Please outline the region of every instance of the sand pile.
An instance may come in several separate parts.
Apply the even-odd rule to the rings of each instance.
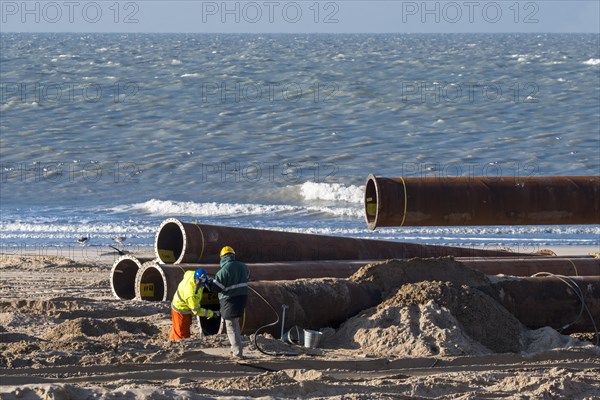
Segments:
[[[424,259],[416,258],[408,260],[390,260],[380,263],[365,265],[349,278],[356,283],[374,285],[382,291],[384,299],[396,292],[399,287],[405,284],[426,281],[440,281],[475,287],[488,285],[489,281],[484,274],[466,267],[462,264],[457,262],[452,257],[442,257],[433,259]]]
[[[488,281],[485,276],[447,258],[431,260],[416,259],[405,261],[394,260],[379,264],[369,265],[358,271],[351,279],[359,283],[375,285],[385,293],[383,302],[377,306],[363,312],[342,324],[335,334],[327,338],[326,346],[360,350],[365,354],[375,356],[402,357],[478,355],[493,353],[539,352],[554,348],[588,345],[549,328],[529,331],[511,314],[491,297],[476,288],[486,286]],[[443,278],[443,282],[432,278]]]
[[[103,320],[88,318],[79,318],[72,320],[68,320],[49,330],[44,339],[52,341],[67,341],[75,339],[82,336],[99,338],[103,336],[112,334],[127,335],[133,335],[139,337],[140,340],[145,340],[147,336],[152,336],[159,332],[158,328],[144,321],[136,322],[119,318],[107,320]]]
[[[493,352],[520,352],[524,345],[523,325],[491,298],[478,290],[467,286],[460,286],[447,282],[434,281],[403,285],[398,291],[376,307],[350,319],[342,325],[336,334],[334,340],[341,345],[359,349],[368,354],[393,357],[478,355]]]
[[[159,328],[145,321],[133,321],[120,318],[105,320],[89,318],[78,318],[54,324],[47,322],[43,325],[45,333],[37,335],[11,334],[12,340],[6,340],[0,348],[0,366],[10,368],[67,365],[95,365],[115,362],[146,361],[145,351],[157,355],[162,352],[162,341],[156,340],[160,332]]]

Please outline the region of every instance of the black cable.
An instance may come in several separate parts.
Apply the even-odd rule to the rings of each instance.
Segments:
[[[286,356],[290,357],[299,355],[302,353],[296,353],[274,352],[269,352],[263,349],[259,346],[257,341],[258,335],[260,331],[269,327],[277,325],[280,321],[279,316],[277,312],[273,306],[259,293],[254,289],[252,287],[248,286],[254,293],[258,296],[272,309],[276,316],[276,321],[260,327],[255,331],[254,336],[254,344],[257,349],[262,353],[266,355],[275,356]]]
[[[560,332],[568,327],[572,325],[580,319],[585,310],[590,318],[590,319],[595,332],[595,345],[598,346],[600,342],[600,333],[596,325],[594,318],[591,313],[585,301],[583,292],[575,280],[570,277],[562,275],[553,274],[548,272],[540,272],[531,276],[535,277],[546,276],[555,277],[564,283],[570,288],[571,288],[580,301],[581,303],[581,308],[579,314],[575,320],[559,329],[559,333]]]
[[[579,321],[585,310],[585,302],[583,298],[583,294],[581,290],[577,284],[567,277],[561,275],[557,275],[547,272],[539,272],[531,276],[534,277],[555,277],[564,283],[573,291],[580,301],[581,307],[579,313],[575,319],[571,322],[556,330],[560,332],[569,327],[578,321]]]

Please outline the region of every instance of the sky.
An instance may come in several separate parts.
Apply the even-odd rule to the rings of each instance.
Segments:
[[[408,1],[392,0],[385,1],[373,0],[297,0],[293,1],[281,0],[202,1],[138,0],[129,1],[103,0],[10,1],[0,0],[1,32],[174,32],[239,33],[397,33],[531,32],[535,33],[562,32],[600,33],[600,0],[543,0],[531,1],[509,0]]]

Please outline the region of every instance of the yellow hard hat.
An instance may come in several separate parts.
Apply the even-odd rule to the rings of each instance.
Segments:
[[[235,253],[232,247],[228,246],[224,246],[226,247],[223,247],[220,253],[220,255],[221,259],[224,255],[229,254],[234,254],[235,256]]]

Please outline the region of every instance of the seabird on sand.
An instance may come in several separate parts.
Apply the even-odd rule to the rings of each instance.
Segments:
[[[125,242],[126,238],[125,236],[114,236],[116,237],[112,237],[112,240],[118,243],[119,243],[123,244],[121,243]]]

